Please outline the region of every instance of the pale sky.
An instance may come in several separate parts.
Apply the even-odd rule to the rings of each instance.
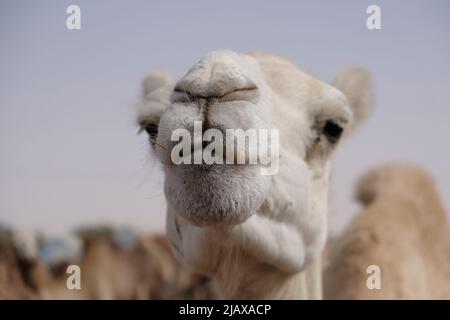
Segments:
[[[450,208],[450,150],[448,141],[450,117],[450,1],[445,1],[206,1],[11,1],[0,0],[0,222],[24,229],[39,229],[49,233],[60,233],[80,224],[107,222],[135,226],[142,230],[163,230],[164,204],[161,169],[149,153],[145,135],[137,136],[134,121],[134,105],[139,99],[140,81],[148,71],[165,68],[177,79],[207,51],[226,49],[244,52],[256,49],[280,54],[290,59],[307,72],[325,81],[331,81],[340,70],[351,65],[363,66],[372,73],[376,102],[374,111],[368,122],[352,137],[342,144],[334,159],[332,189],[333,230],[341,228],[358,209],[352,199],[356,179],[370,167],[391,160],[406,160],[422,164],[436,178],[442,199]],[[81,7],[82,29],[69,31],[66,27],[66,7],[74,3]],[[374,3],[381,7],[381,30],[369,31],[366,27],[366,7]]]

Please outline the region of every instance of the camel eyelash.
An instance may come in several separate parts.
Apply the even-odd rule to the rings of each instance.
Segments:
[[[150,139],[152,142],[156,140],[158,132],[158,125],[153,123],[144,123],[142,124],[141,124],[138,134],[142,132],[142,131],[146,131],[150,138]]]
[[[158,133],[158,125],[154,124],[147,124],[144,128],[144,130],[148,133],[151,138],[156,138],[156,137]]]

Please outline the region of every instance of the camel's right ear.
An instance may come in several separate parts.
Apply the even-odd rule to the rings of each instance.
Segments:
[[[137,121],[140,128],[139,132],[146,130],[149,135],[151,143],[155,141],[158,133],[158,128],[159,120],[162,114],[170,105],[170,94],[173,88],[173,82],[167,73],[163,72],[155,72],[145,77],[142,83],[142,99],[138,106],[138,112]]]
[[[172,83],[172,79],[170,77],[166,72],[162,71],[158,71],[156,72],[150,73],[150,74],[146,76],[142,82],[142,92],[144,100],[149,94],[160,88],[171,84]]]
[[[334,86],[344,93],[348,100],[353,114],[353,123],[352,128],[354,129],[364,121],[370,113],[372,109],[372,92],[369,74],[365,69],[354,67],[342,71],[337,77],[333,83]]]

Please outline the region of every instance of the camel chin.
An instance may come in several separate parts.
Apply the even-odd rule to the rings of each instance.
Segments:
[[[269,186],[267,177],[261,175],[259,166],[255,165],[251,166],[229,165],[213,165],[206,167],[198,165],[184,165],[182,166],[174,166],[166,170],[165,193],[167,199],[178,214],[194,225],[200,226],[215,225],[234,225],[242,223],[257,211],[264,201]]]

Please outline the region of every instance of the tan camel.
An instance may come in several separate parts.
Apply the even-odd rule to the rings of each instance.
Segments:
[[[334,299],[450,299],[450,226],[432,179],[420,167],[406,163],[385,165],[371,171],[360,180],[357,196],[365,207],[340,237],[331,241],[329,263],[324,272],[325,298]],[[377,265],[380,269],[380,288],[368,289],[367,280],[372,273],[368,266]]]
[[[23,272],[26,272],[26,265],[21,264],[21,261],[18,260],[12,244],[8,239],[2,238],[0,235],[0,300],[17,299],[33,299],[38,297],[35,291],[29,285],[29,284],[23,276]]]
[[[103,300],[122,299],[136,299],[209,298],[214,294],[213,288],[209,288],[204,277],[194,275],[186,270],[180,268],[170,253],[167,242],[163,237],[155,236],[141,236],[136,245],[130,248],[120,248],[114,245],[108,237],[97,236],[85,239],[85,252],[80,261],[74,263],[79,265],[81,270],[81,290],[69,290],[66,285],[68,275],[65,271],[69,262],[59,267],[59,271],[57,275],[52,274],[48,268],[38,260],[31,261],[28,276],[32,285],[36,292],[36,297],[42,299],[99,299]]]

